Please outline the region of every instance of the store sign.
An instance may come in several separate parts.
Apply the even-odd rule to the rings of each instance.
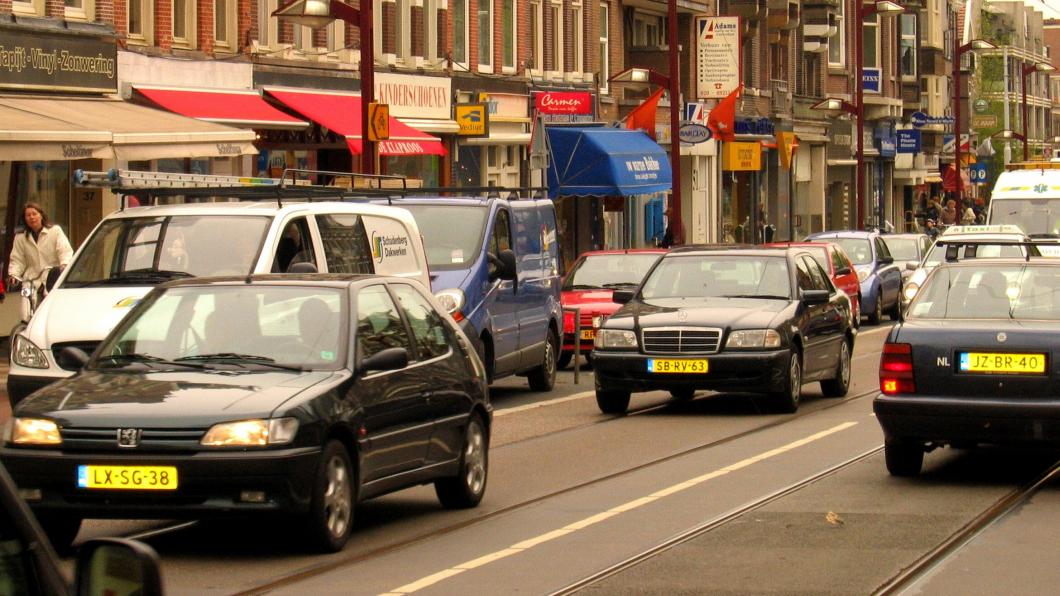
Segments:
[[[446,77],[432,77],[376,72],[374,76],[375,101],[390,105],[390,115],[396,117],[449,120],[451,116],[452,103],[451,92],[451,79]]]
[[[474,103],[472,104],[458,104],[454,106],[455,110],[455,119],[459,127],[458,135],[464,137],[489,137],[489,118],[488,105],[485,103]]]
[[[977,113],[983,113],[987,112],[990,108],[990,103],[987,99],[980,98],[976,99],[973,105],[974,109]]]
[[[710,129],[703,125],[692,123],[686,123],[680,127],[679,132],[680,141],[684,143],[695,144],[710,140],[712,136]]]
[[[914,127],[919,128],[928,125],[937,125],[939,124],[946,125],[954,123],[954,118],[950,116],[929,116],[923,112],[917,111],[910,115],[910,122]]]
[[[740,16],[697,16],[695,20],[696,42],[696,98],[724,98],[741,84],[741,54],[742,50]]]
[[[922,142],[922,138],[921,131],[917,130],[897,130],[897,153],[904,154],[916,154],[921,152]]]
[[[735,142],[723,143],[722,166],[723,171],[759,171],[761,168],[761,143],[757,142]]]
[[[971,128],[997,128],[997,116],[993,114],[988,114],[986,115],[971,115]]]
[[[969,168],[970,182],[978,184],[983,184],[987,183],[988,175],[988,164],[984,163],[976,163],[970,165]]]
[[[534,106],[541,113],[547,115],[588,115],[593,113],[593,98],[591,92],[542,92],[535,95]]]
[[[51,32],[35,29],[31,31],[5,27],[0,38],[0,88],[24,90],[41,90],[98,93],[117,92],[117,50],[114,40],[103,40]]]
[[[871,93],[881,93],[881,68],[871,68],[867,67],[863,69],[863,75],[862,79],[863,83],[863,91]]]
[[[770,118],[762,117],[764,118],[739,118],[734,121],[734,133],[737,135],[754,135],[773,136],[775,132],[775,126],[773,122]]]

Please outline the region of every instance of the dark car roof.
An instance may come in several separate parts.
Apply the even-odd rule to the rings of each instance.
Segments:
[[[406,278],[365,274],[335,274],[329,273],[319,274],[259,274],[247,276],[199,277],[169,281],[159,286],[167,288],[191,286],[253,284],[316,286],[343,288],[362,280],[410,281]]]

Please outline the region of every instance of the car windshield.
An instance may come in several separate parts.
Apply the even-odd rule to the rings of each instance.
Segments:
[[[124,368],[133,364],[140,366],[185,366],[245,369],[286,367],[332,370],[342,368],[345,356],[345,293],[337,289],[308,286],[242,284],[237,286],[182,286],[155,291],[119,325],[101,346],[91,366],[98,369]]]
[[[253,216],[189,215],[106,219],[93,233],[70,268],[63,287],[85,287],[95,285],[152,285],[171,279],[196,276],[246,275],[252,272],[270,222],[268,217]]]
[[[671,255],[664,258],[645,280],[640,296],[645,299],[711,297],[734,297],[785,299],[790,297],[790,279],[786,257],[719,255]]]
[[[911,319],[1004,319],[1060,321],[1060,268],[1030,263],[964,267],[938,267],[928,279],[909,307],[907,317]]]
[[[1060,238],[1060,198],[1044,198],[1040,199],[1011,199],[993,200],[991,207],[989,224],[1013,224],[1017,225],[1032,238]]]
[[[870,264],[873,260],[870,242],[866,239],[862,238],[851,238],[835,237],[828,240],[837,244],[842,247],[849,257],[854,265],[859,265]]]
[[[563,289],[568,290],[611,288],[638,285],[646,273],[662,254],[656,253],[628,253],[623,254],[589,255],[578,262],[566,280]]]
[[[893,258],[897,261],[906,261],[919,260],[919,256],[917,253],[917,247],[918,241],[916,238],[904,237],[884,237],[885,243]]]
[[[467,269],[480,255],[488,208],[477,205],[448,205],[402,204],[414,217],[422,234],[430,270],[452,270]]]
[[[1011,245],[998,245],[980,244],[978,245],[967,245],[958,247],[958,260],[977,258],[1018,258],[1024,256],[1023,247]],[[947,244],[935,244],[928,252],[921,266],[934,267],[946,260]]]

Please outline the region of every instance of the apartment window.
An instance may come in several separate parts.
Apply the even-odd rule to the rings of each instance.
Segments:
[[[529,33],[530,53],[530,70],[541,71],[544,69],[544,12],[541,0],[534,0],[529,3],[530,11]]]
[[[466,67],[468,60],[468,54],[467,50],[468,40],[468,0],[453,0],[453,16],[454,22],[452,57],[453,61]]]
[[[741,68],[742,72],[742,81],[744,85],[750,88],[757,88],[757,81],[754,76],[754,53],[753,36],[748,35],[744,37],[741,54],[742,62]]]
[[[634,41],[633,45],[636,47],[658,47],[664,45],[663,38],[663,33],[665,30],[665,18],[659,15],[637,12],[634,17]]]
[[[214,0],[214,33],[216,46],[226,49],[230,49],[234,47],[234,41],[236,38],[236,17],[237,13],[235,0]]]
[[[584,71],[585,40],[584,39],[584,17],[583,6],[580,1],[571,2],[571,17],[573,56],[573,64],[569,67],[572,72],[580,73]]]
[[[81,20],[92,20],[94,17],[94,0],[64,0],[64,15],[66,19]]]
[[[600,34],[599,41],[600,63],[600,70],[598,74],[599,86],[600,93],[607,94],[608,90],[609,66],[609,5],[605,3],[600,3]]]
[[[557,2],[550,2],[549,11],[553,34],[552,39],[552,43],[548,49],[551,67],[551,71],[562,72],[564,68],[563,61],[564,61],[563,42],[564,38],[562,4]]]
[[[493,16],[492,5],[493,0],[479,0],[478,9],[478,61],[480,70],[491,71],[492,67]]]
[[[900,71],[903,77],[915,77],[917,74],[917,16],[914,14],[902,14],[900,17],[900,32],[899,47]]]
[[[846,1],[840,2],[834,17],[833,23],[836,28],[837,33],[829,39],[828,46],[828,60],[829,66],[838,67],[844,67],[846,56],[846,38],[845,21]]]
[[[11,4],[12,13],[19,15],[43,16],[45,12],[45,0],[13,0]]]
[[[173,37],[174,45],[178,47],[190,48],[194,47],[196,26],[196,4],[195,0],[172,0],[172,19]]]
[[[880,64],[879,59],[879,15],[872,15],[864,18],[863,34],[864,66],[872,68],[879,68]]]
[[[503,4],[503,68],[509,71],[514,71],[516,67],[517,43],[516,44],[517,30],[517,22],[516,5],[515,0],[502,0]]]
[[[394,21],[395,43],[395,51],[399,60],[407,60],[410,56],[411,39],[412,35],[411,29],[410,0],[396,0],[395,5],[395,17]]]
[[[127,17],[127,40],[129,43],[150,45],[153,41],[153,10],[154,2],[147,0],[130,0],[128,4]]]

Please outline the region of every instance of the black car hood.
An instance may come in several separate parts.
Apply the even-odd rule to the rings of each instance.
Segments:
[[[268,417],[285,402],[316,385],[331,379],[337,380],[351,373],[347,371],[316,371],[300,372],[272,371],[227,375],[186,371],[137,373],[121,372],[84,371],[75,376],[59,381],[36,392],[19,403],[14,415],[26,417],[45,417],[56,420],[61,426],[94,427],[111,427],[132,424],[141,427],[168,428],[209,426],[219,421],[225,421]]]
[[[629,303],[610,318],[617,323],[627,323],[621,319],[632,319],[635,326],[642,328],[679,325],[745,329],[770,328],[779,314],[792,304],[790,300],[706,297],[687,298],[639,299]]]

